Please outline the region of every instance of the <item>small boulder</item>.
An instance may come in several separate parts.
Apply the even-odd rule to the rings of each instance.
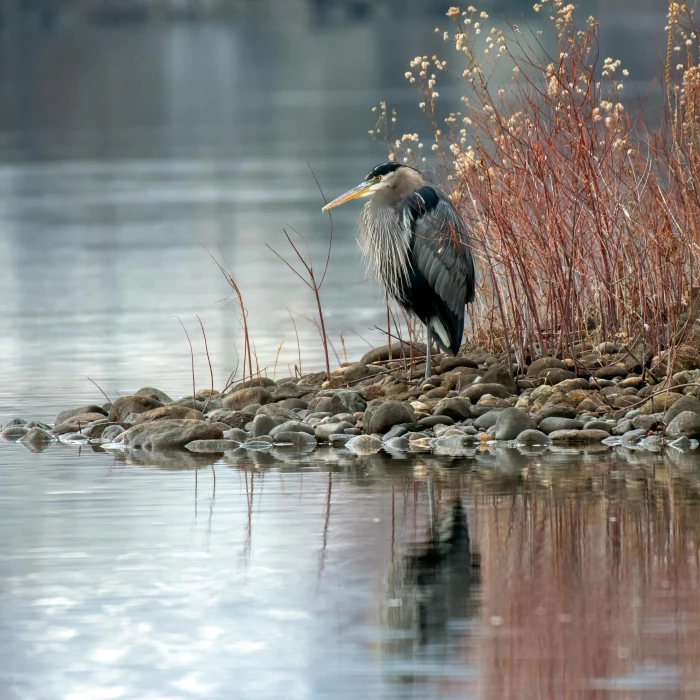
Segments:
[[[263,405],[273,402],[274,398],[268,390],[261,386],[249,386],[245,388],[241,388],[223,399],[223,408],[230,411],[237,411],[251,404],[256,403]]]
[[[100,406],[93,404],[78,407],[78,408],[61,411],[56,417],[54,424],[58,425],[65,422],[75,416],[88,413],[98,413],[103,416],[107,416],[107,412]]]
[[[352,424],[346,421],[341,421],[337,423],[324,423],[317,426],[315,430],[315,436],[317,440],[324,442],[329,441],[330,436],[335,434],[344,433],[345,429],[353,427]]]
[[[558,385],[563,382],[567,381],[568,382],[574,380],[576,377],[575,373],[567,369],[555,368],[549,368],[541,371],[538,378],[540,379],[544,379],[547,384],[554,385]]]
[[[540,421],[537,428],[542,432],[547,435],[555,431],[562,430],[579,430],[584,428],[584,422],[570,418],[558,417],[549,417]]]
[[[162,402],[147,396],[136,396],[135,395],[121,397],[114,401],[110,408],[108,416],[110,421],[115,422],[121,422],[132,413],[141,414],[145,412],[162,406]]]
[[[668,424],[679,414],[684,411],[691,411],[700,415],[700,400],[694,396],[690,395],[685,395],[676,401],[666,412],[663,417],[664,422]]]
[[[495,364],[490,366],[482,377],[481,382],[488,383],[499,384],[504,387],[509,394],[518,394],[518,389],[512,374],[507,368],[500,364]]]
[[[568,370],[567,364],[558,358],[545,357],[534,361],[527,369],[527,377],[539,377],[541,372],[545,370],[554,368]]]
[[[469,400],[473,403],[475,403],[485,395],[489,394],[495,397],[501,398],[505,398],[509,395],[507,390],[502,384],[486,383],[480,381],[467,387],[460,392],[460,396]]]
[[[19,440],[28,434],[29,430],[25,427],[20,425],[15,425],[4,429],[0,434],[0,439],[7,441],[15,441]]]
[[[265,435],[271,435],[271,431],[277,426],[277,422],[270,416],[263,414],[259,414],[254,417],[251,433],[251,436],[255,438]]]
[[[643,414],[647,414],[663,412],[667,412],[669,408],[673,406],[677,401],[683,398],[683,394],[677,393],[670,391],[665,391],[654,396],[640,407],[640,412]]]
[[[286,444],[286,445],[305,446],[315,446],[317,441],[315,437],[305,432],[295,431],[283,431],[275,433],[274,440],[275,445]]]
[[[400,424],[410,424],[415,423],[415,414],[413,408],[408,404],[397,401],[387,400],[378,406],[373,411],[369,423],[368,432],[373,433],[385,433],[395,425]]]
[[[683,411],[674,418],[668,425],[666,429],[666,436],[672,439],[681,437],[696,438],[700,438],[700,414],[693,411]]]
[[[575,443],[600,442],[610,437],[607,431],[591,429],[585,429],[581,430],[560,430],[554,431],[548,436],[553,443],[566,443],[570,442]]]
[[[494,438],[497,440],[514,440],[520,433],[533,427],[530,417],[524,412],[515,408],[506,408],[499,413],[495,426]]]
[[[383,444],[381,440],[375,436],[371,435],[360,435],[353,437],[344,444],[347,449],[355,454],[365,455],[377,453],[382,449]]]
[[[167,394],[156,388],[150,387],[145,387],[139,390],[133,395],[138,396],[146,396],[154,399],[158,401],[164,405],[172,403],[173,399],[168,396]]]
[[[476,418],[473,424],[476,429],[481,430],[486,430],[496,425],[501,411],[499,410],[490,410]]]
[[[286,421],[272,428],[268,434],[272,437],[276,437],[278,433],[295,432],[303,432],[314,437],[315,433],[315,429],[310,424],[297,420],[292,420],[290,421]]]
[[[443,398],[438,402],[433,411],[433,415],[443,415],[451,417],[455,421],[461,421],[471,416],[471,401],[462,397]]]
[[[223,431],[207,422],[183,419],[165,419],[133,426],[125,432],[124,441],[125,446],[136,449],[147,449],[152,450],[181,448],[195,440],[217,440],[223,438]]]
[[[214,423],[218,422],[226,424],[233,428],[243,429],[246,424],[250,422],[250,415],[239,411],[231,411],[220,409],[207,414],[206,418],[209,422]]]
[[[616,365],[609,365],[595,370],[594,376],[598,379],[606,379],[610,380],[619,377],[627,377],[628,371],[624,366]]]
[[[172,404],[140,413],[135,424],[140,424],[163,419],[180,419],[205,420],[204,414],[197,410],[183,406]]]
[[[544,433],[539,430],[531,429],[527,429],[520,433],[516,438],[516,442],[518,445],[537,446],[547,446],[551,445],[551,439]]]

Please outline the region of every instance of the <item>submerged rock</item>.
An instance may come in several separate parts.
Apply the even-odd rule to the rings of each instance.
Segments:
[[[241,443],[235,440],[219,439],[195,440],[185,445],[186,449],[192,452],[205,453],[224,452],[230,450],[236,449],[241,446]]]
[[[378,452],[382,449],[383,445],[382,441],[378,438],[372,435],[359,435],[361,436],[356,436],[346,442],[345,445],[347,449],[356,454],[374,454]]]
[[[548,446],[552,444],[551,439],[546,434],[539,430],[533,429],[527,429],[520,433],[516,438],[516,444],[520,445],[535,446]]]

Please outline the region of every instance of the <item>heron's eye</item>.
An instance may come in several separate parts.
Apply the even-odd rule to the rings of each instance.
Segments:
[[[376,175],[378,176],[375,176],[374,181],[377,183],[381,182],[382,179],[380,175]]]

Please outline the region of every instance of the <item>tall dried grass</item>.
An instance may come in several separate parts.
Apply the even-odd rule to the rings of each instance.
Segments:
[[[687,330],[678,320],[690,301],[700,273],[698,172],[700,168],[700,66],[697,59],[698,37],[691,12],[684,4],[670,3],[667,28],[669,47],[664,81],[666,104],[658,127],[648,125],[639,109],[630,114],[620,101],[627,71],[613,58],[598,59],[598,25],[592,17],[578,22],[574,5],[548,0],[534,8],[548,17],[553,41],[513,25],[505,31],[490,26],[487,13],[453,8],[448,13],[456,28],[442,36],[458,53],[464,90],[462,111],[438,120],[437,76],[448,71],[447,62],[437,57],[416,56],[406,77],[421,90],[421,107],[431,121],[437,167],[456,206],[470,223],[481,272],[480,289],[468,332],[473,341],[513,353],[520,361],[543,354],[573,356],[580,341],[617,341],[655,353],[678,346]],[[392,157],[421,164],[425,159],[418,134],[407,134],[391,144]],[[497,85],[492,74],[498,62],[512,69],[511,83]],[[377,131],[386,133],[392,117],[382,104]],[[556,46],[556,51],[547,51],[544,44]]]

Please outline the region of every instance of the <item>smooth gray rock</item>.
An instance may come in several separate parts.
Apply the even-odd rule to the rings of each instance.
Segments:
[[[557,368],[567,370],[568,368],[565,362],[557,358],[548,357],[544,357],[534,361],[527,369],[527,377],[538,377],[542,371],[553,368]]]
[[[276,437],[276,435],[282,432],[302,432],[312,436],[315,436],[315,428],[305,422],[297,420],[290,420],[275,426],[268,434],[272,437]]]
[[[289,430],[285,431],[277,432],[274,436],[275,445],[288,444],[302,446],[316,445],[316,439],[314,436],[302,431],[295,431]]]
[[[437,438],[432,442],[432,448],[434,453],[438,455],[453,456],[463,456],[470,448],[473,452],[471,445],[471,441],[467,442],[465,435],[451,435]]]
[[[66,421],[75,416],[88,413],[99,413],[105,416],[109,413],[100,406],[93,404],[88,404],[77,408],[61,411],[56,417],[53,425],[58,425]]]
[[[475,419],[473,425],[478,430],[487,430],[496,425],[499,416],[502,411],[500,410],[489,410],[489,411],[481,415]]]
[[[497,418],[495,425],[494,438],[497,440],[514,440],[520,433],[533,427],[531,419],[525,412],[513,407],[509,407],[500,412]]]
[[[158,401],[163,405],[172,403],[173,399],[159,389],[151,387],[145,387],[139,390],[133,395],[138,396],[145,396],[149,397]]]
[[[382,439],[386,442],[394,438],[400,437],[408,432],[407,428],[401,425],[395,425],[386,433],[384,435]]]
[[[392,400],[387,400],[375,408],[372,412],[368,428],[368,433],[385,433],[395,425],[400,424],[410,424],[415,423],[415,414],[413,409],[409,404]]]
[[[384,446],[386,450],[392,451],[403,452],[407,452],[410,448],[410,443],[408,439],[404,437],[398,436],[400,437],[393,437],[388,440],[384,440]]]
[[[53,436],[47,431],[40,428],[30,428],[18,441],[30,449],[39,451],[37,450],[48,445],[54,440]]]
[[[643,429],[635,429],[626,432],[620,436],[620,444],[624,446],[630,445],[634,445],[646,436],[647,431]]]
[[[509,394],[518,394],[518,389],[512,373],[507,368],[500,364],[495,364],[490,366],[482,377],[480,381],[484,383],[489,383],[498,384],[504,387]]]
[[[17,426],[21,426],[28,427],[27,423],[29,422],[25,419],[16,417],[10,420],[5,424],[4,428],[14,427]]]
[[[668,442],[669,446],[682,451],[688,451],[691,447],[691,440],[685,436],[681,437],[677,438],[669,443]]]
[[[263,405],[273,402],[274,398],[268,390],[261,386],[249,386],[237,390],[223,398],[223,405],[224,409],[233,411],[240,410],[249,405],[255,403]]]
[[[248,422],[250,422],[250,415],[240,411],[231,411],[220,409],[222,410],[216,410],[206,415],[207,422],[216,423],[224,423],[228,425],[232,428],[243,429]]]
[[[575,419],[576,415],[576,410],[572,407],[565,404],[553,404],[547,403],[536,413],[532,417],[534,423],[538,425],[543,420],[549,418],[564,418]]]
[[[666,429],[666,436],[672,439],[681,437],[696,438],[700,438],[700,415],[692,411],[683,411],[674,418],[668,425]]]
[[[664,423],[669,424],[679,414],[684,411],[690,411],[700,415],[700,400],[694,396],[690,395],[684,395],[681,399],[677,400],[665,413],[663,417]]]
[[[196,440],[217,440],[223,438],[223,431],[205,421],[181,419],[174,420],[161,420],[133,426],[126,431],[123,442],[127,447],[150,450],[173,449],[181,448]]]
[[[549,417],[540,421],[537,428],[542,432],[548,435],[553,432],[559,430],[576,430],[583,429],[584,425],[583,421],[562,417]]]
[[[262,414],[270,416],[277,419],[292,420],[298,420],[299,416],[292,410],[281,406],[277,404],[265,404],[258,410],[256,415]]]
[[[614,425],[601,420],[590,420],[583,425],[584,429],[588,429],[605,430],[608,434],[612,434],[613,429]]]
[[[115,400],[110,408],[108,416],[110,421],[115,422],[120,422],[126,419],[131,414],[140,414],[153,409],[161,407],[163,404],[157,400],[147,396],[133,396],[124,396]]]
[[[352,391],[347,390],[345,391],[339,391],[330,396],[322,397],[315,406],[315,410],[329,412],[334,415],[347,412],[352,413],[365,410],[367,403],[364,398],[357,393]]]
[[[22,438],[28,434],[29,430],[22,425],[15,425],[4,429],[0,434],[0,439],[7,441],[16,441]]]
[[[262,435],[270,435],[272,430],[276,427],[277,423],[272,417],[264,414],[259,414],[254,417],[251,434],[255,437]]]
[[[331,435],[344,432],[346,428],[353,428],[352,424],[346,421],[341,421],[336,423],[331,423],[331,422],[319,425],[315,428],[315,436],[319,441],[326,442],[328,441]]]
[[[125,432],[126,428],[119,424],[108,424],[102,432],[100,436],[102,440],[108,442],[112,442],[119,435]]]
[[[616,377],[627,377],[628,371],[625,367],[610,365],[601,368],[595,371],[594,376],[598,379],[605,379],[610,380]]]
[[[186,444],[185,448],[191,452],[206,453],[224,452],[230,450],[237,449],[241,445],[240,441],[223,439],[211,439],[207,440],[196,440]]]
[[[662,417],[658,414],[651,414],[647,415],[639,415],[634,417],[631,422],[634,429],[643,429],[647,431],[657,428],[660,424]]]
[[[495,397],[502,398],[506,398],[509,394],[506,388],[501,384],[478,382],[467,387],[460,392],[460,396],[470,400],[472,404],[475,403],[485,395],[489,394]]]
[[[234,440],[239,442],[243,442],[249,437],[247,432],[241,429],[237,428],[232,428],[223,432],[223,438],[225,439]]]
[[[472,405],[468,399],[461,397],[451,397],[440,400],[433,410],[433,415],[443,415],[451,417],[455,421],[460,421],[470,417]]]
[[[546,446],[551,445],[552,441],[546,434],[539,430],[531,429],[527,429],[520,433],[516,438],[516,443],[519,445],[523,445],[534,446],[532,445]]]
[[[355,436],[344,444],[348,450],[356,454],[373,454],[379,452],[383,446],[382,440],[372,435],[361,435],[359,436]]]
[[[576,443],[595,442],[601,442],[610,437],[606,431],[600,430],[586,430],[564,429],[551,432],[548,436],[553,443],[561,443],[572,442]]]
[[[664,445],[664,438],[660,435],[652,435],[642,439],[639,443],[639,447],[647,451],[654,452],[662,452]]]
[[[450,417],[446,415],[432,415],[423,418],[417,421],[417,424],[422,427],[434,427],[438,425],[453,425],[455,421]]]
[[[567,369],[555,368],[549,368],[541,371],[538,378],[544,380],[546,384],[557,385],[561,383],[561,382],[570,381],[576,378],[575,373]]]
[[[617,423],[612,432],[613,435],[617,435],[621,436],[628,432],[632,431],[634,428],[631,420],[627,419],[623,419]]]
[[[344,446],[349,440],[353,439],[354,435],[346,434],[334,434],[329,437],[329,442],[332,446],[339,447]]]

